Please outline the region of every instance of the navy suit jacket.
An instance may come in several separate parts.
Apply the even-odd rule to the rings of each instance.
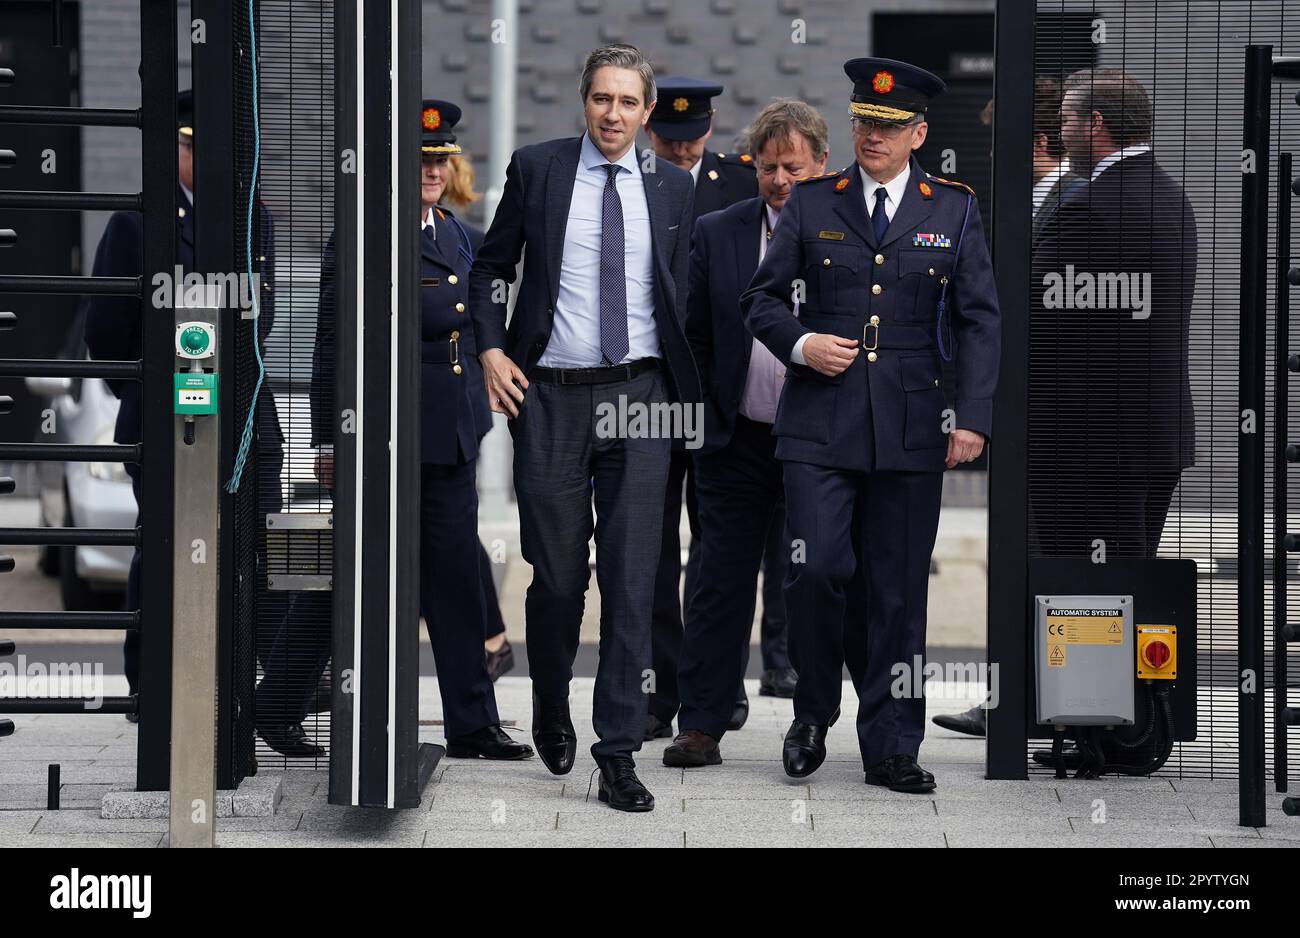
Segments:
[[[763,232],[764,201],[756,196],[700,218],[694,228],[690,259],[687,334],[700,376],[705,406],[705,437],[703,453],[718,450],[730,442],[747,375],[754,338],[745,325],[740,299],[758,267],[759,242]]]
[[[91,359],[115,361],[137,360],[142,356],[142,302],[134,297],[110,296],[90,296],[84,302],[86,343]],[[94,276],[142,277],[143,268],[144,220],[140,213],[124,211],[112,214],[97,249],[92,272]],[[259,339],[265,344],[274,323],[274,279],[275,263],[273,221],[269,210],[260,204],[262,252],[254,269],[260,270],[262,286],[259,315]],[[140,443],[142,422],[141,385],[140,381],[107,381],[120,403],[114,438],[120,444]],[[177,262],[186,274],[194,269],[194,211],[182,188],[177,190]],[[264,385],[258,404],[259,449],[279,450],[283,441],[277,410],[269,385]],[[147,300],[155,290],[148,281],[143,286]]]
[[[913,157],[905,194],[882,239],[877,239],[867,212],[859,166],[797,183],[788,200],[764,260],[742,301],[750,331],[789,367],[775,423],[778,459],[859,471],[942,471],[945,467],[949,410],[941,384],[940,331],[953,356],[956,385],[953,426],[991,436],[992,404],[1000,357],[1000,320],[992,268],[977,205],[967,187],[928,176]],[[790,360],[795,342],[808,331],[860,340],[860,354],[846,370],[830,378]],[[935,319],[943,283],[948,287],[943,324]],[[801,285],[805,292],[798,319],[793,314],[793,292]],[[874,361],[865,346],[874,346]]]
[[[1100,467],[1119,467],[1133,473],[1182,470],[1194,463],[1195,421],[1189,374],[1190,322],[1197,268],[1197,226],[1189,198],[1148,152],[1122,159],[1091,182],[1073,190],[1037,232],[1032,252],[1031,383],[1029,414],[1031,453],[1048,460],[1063,458]],[[1093,308],[1064,308],[1050,294],[1051,278],[1063,281],[1072,268],[1077,287],[1079,278],[1123,274],[1130,278],[1149,277],[1146,315],[1135,316],[1132,307],[1103,308],[1099,295]]]
[[[499,347],[528,376],[549,344],[558,292],[566,226],[578,166],[581,137],[544,142],[519,149],[512,155],[501,200],[470,273],[469,304],[480,352]],[[685,335],[688,255],[694,189],[690,174],[655,156],[655,171],[642,174],[649,212],[654,261],[655,315],[669,391],[673,401],[699,402],[699,381]],[[514,282],[521,255],[524,261],[521,287],[507,328],[507,300],[498,284]]]
[[[421,236],[421,326],[422,350],[420,411],[422,464],[454,465],[477,458],[480,439],[493,427],[471,319],[467,309],[468,277],[473,257],[482,242],[482,233],[457,219],[450,209],[440,207],[435,222],[437,237],[431,241]],[[311,402],[313,445],[333,444],[337,414],[335,401],[336,259],[334,239],[331,235],[323,253],[320,300],[314,353]],[[449,359],[453,332],[456,336],[461,372],[457,375]]]

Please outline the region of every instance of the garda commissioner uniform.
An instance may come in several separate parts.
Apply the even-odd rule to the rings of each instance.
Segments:
[[[837,716],[845,648],[853,649],[852,675],[859,698],[858,737],[869,782],[893,785],[894,755],[915,760],[923,734],[924,702],[919,696],[892,696],[893,666],[903,662],[912,676],[924,656],[929,564],[937,528],[949,429],[955,426],[989,436],[999,354],[999,316],[992,270],[977,203],[967,186],[928,176],[912,156],[894,215],[879,237],[868,208],[865,175],[856,163],[840,172],[803,181],[792,192],[769,250],[742,301],[750,330],[789,368],[774,425],[777,458],[783,461],[788,537],[795,548],[784,592],[799,674],[791,732],[786,737],[786,769],[790,774],[807,775],[825,759],[824,733]],[[855,85],[850,112],[857,117],[903,124],[945,88],[932,74],[893,60],[856,58],[844,66]],[[825,333],[858,340],[859,354],[845,371],[831,378],[792,361],[792,350],[805,333]],[[866,614],[846,614],[846,592],[857,562],[866,583]],[[913,762],[898,790],[929,791],[934,781]],[[948,402],[941,388],[941,362],[950,356],[956,372],[956,400]],[[795,318],[792,288],[801,281],[807,291]],[[950,406],[956,420],[944,422]]]

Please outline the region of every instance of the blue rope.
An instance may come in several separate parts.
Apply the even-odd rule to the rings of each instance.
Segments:
[[[246,218],[246,250],[248,283],[253,284],[253,261],[252,240],[255,193],[260,161],[260,119],[258,105],[257,51],[254,18],[254,0],[249,0],[248,6],[250,37],[250,58],[252,81],[252,108],[254,139],[254,159],[248,194]],[[258,401],[265,377],[265,368],[260,347],[260,289],[253,289],[253,348],[258,366],[258,378],[250,404],[230,482],[226,486],[226,491],[231,494],[236,493],[241,485],[243,473],[252,443]]]

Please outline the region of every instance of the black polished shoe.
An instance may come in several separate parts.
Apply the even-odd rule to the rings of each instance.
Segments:
[[[533,698],[533,720],[532,731],[537,753],[550,772],[556,775],[565,775],[572,769],[576,752],[576,734],[571,720],[567,696],[555,702],[543,702],[534,691]]]
[[[740,730],[745,724],[749,715],[749,705],[747,697],[743,695],[737,699],[727,728],[732,731]]]
[[[940,714],[932,717],[932,722],[941,727],[956,732],[973,736],[982,737],[986,736],[986,719],[984,707],[976,706],[958,714]]]
[[[284,756],[293,757],[316,757],[323,756],[326,750],[310,741],[300,723],[292,724],[274,724],[256,728],[258,733],[270,748]]]
[[[481,758],[491,760],[511,761],[530,758],[535,754],[531,746],[514,741],[504,732],[499,723],[495,723],[469,734],[447,739],[446,756],[453,758]]]
[[[490,679],[494,683],[503,675],[513,669],[515,664],[512,647],[506,639],[499,649],[493,652],[486,652],[486,666]]]
[[[636,776],[634,761],[630,756],[597,757],[600,775],[598,789],[598,799],[616,810],[628,812],[646,812],[654,809],[654,797]]]
[[[767,696],[790,699],[794,697],[797,679],[797,672],[790,668],[764,670],[761,675],[759,692],[760,696]]]
[[[913,757],[899,754],[887,758],[866,771],[864,780],[867,784],[887,787],[891,790],[906,793],[927,793],[934,790],[936,786],[934,776],[920,767]]]
[[[718,740],[700,731],[692,730],[685,730],[676,737],[671,745],[666,748],[663,755],[663,765],[671,767],[701,767],[722,764]]]
[[[782,756],[783,766],[787,775],[798,778],[805,777],[816,771],[826,759],[826,748],[825,743],[828,727],[806,724],[795,720],[791,725],[784,738]]]
[[[655,739],[672,737],[673,733],[671,721],[666,723],[650,712],[647,717],[643,740],[648,741]]]

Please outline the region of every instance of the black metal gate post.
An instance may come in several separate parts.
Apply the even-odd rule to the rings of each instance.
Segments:
[[[1288,559],[1287,555],[1288,485],[1287,472],[1293,449],[1287,446],[1288,408],[1289,289],[1292,153],[1280,153],[1277,180],[1277,221],[1275,291],[1274,419],[1272,447],[1273,463],[1273,542],[1272,563],[1273,585],[1274,697],[1274,780],[1277,791],[1287,791],[1287,755],[1285,714],[1287,695],[1287,643],[1286,639]]]
[[[1034,74],[1035,0],[999,0],[996,11],[993,195],[997,208],[992,221],[992,245],[1002,324],[1001,370],[995,403],[993,433],[989,459],[988,597],[987,651],[990,683],[997,680],[999,706],[987,712],[986,776],[991,779],[1027,778],[1025,753],[1029,707],[1027,675],[1029,667],[1028,536],[1028,428],[1030,293],[1024,286],[1030,282],[1031,169]]]
[[[1246,48],[1243,150],[1250,170],[1243,173],[1239,377],[1238,516],[1238,554],[1239,824],[1256,827],[1265,825],[1264,655],[1265,538],[1264,524],[1266,448],[1264,432],[1267,324],[1266,298],[1270,104],[1271,98],[1271,46],[1251,45]]]

